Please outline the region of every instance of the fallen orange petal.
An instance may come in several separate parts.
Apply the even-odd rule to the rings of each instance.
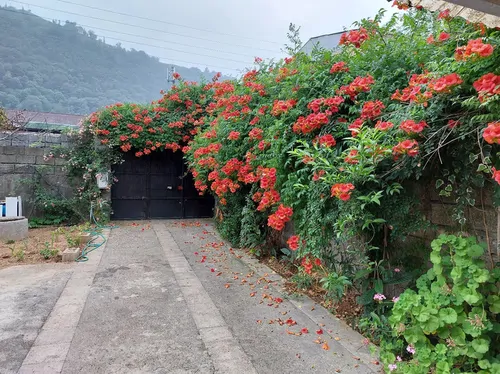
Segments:
[[[329,346],[327,342],[326,342],[322,345],[322,349],[327,350],[329,350]]]
[[[254,297],[256,294],[256,292],[252,292],[251,294],[250,292],[250,297]]]
[[[230,284],[226,283],[225,286],[226,290],[228,288],[230,288]]]

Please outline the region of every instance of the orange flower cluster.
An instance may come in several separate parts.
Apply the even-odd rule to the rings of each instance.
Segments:
[[[487,143],[492,144],[500,144],[500,122],[491,122],[484,131],[483,133],[483,137]]]
[[[385,106],[380,100],[376,100],[374,101],[369,101],[365,102],[362,108],[361,117],[361,118],[366,119],[374,119],[382,114],[382,110],[386,107]]]
[[[336,141],[332,135],[330,134],[327,134],[320,136],[318,139],[320,145],[322,145],[326,147],[332,147],[336,145]]]
[[[289,222],[293,214],[293,208],[287,207],[282,204],[281,203],[276,212],[268,217],[268,226],[269,226],[278,231],[284,230],[285,223]]]
[[[375,81],[371,75],[368,75],[364,77],[357,76],[349,85],[343,86],[339,90],[338,94],[344,94],[350,96],[351,99],[355,99],[358,94],[362,92],[366,92],[370,91],[371,87],[375,82]]]
[[[364,28],[362,27],[358,30],[352,30],[343,34],[342,35],[339,42],[340,45],[353,45],[357,48],[359,48],[363,42],[365,42],[369,37],[368,31]]]
[[[261,201],[260,202],[257,208],[258,211],[264,211],[268,208],[276,204],[280,201],[281,197],[278,191],[274,190],[270,190],[268,191],[263,192],[265,193],[258,192],[253,196],[253,200],[257,202]]]
[[[330,70],[330,73],[347,72],[349,71],[349,68],[347,67],[345,62],[342,61],[334,64],[333,65]]]
[[[496,95],[500,94],[500,76],[496,75],[492,73],[488,73],[477,80],[473,84],[473,86],[479,94],[479,99],[482,101],[489,96]]]
[[[231,131],[228,137],[229,140],[238,140],[240,136],[240,132],[235,131]]]
[[[362,118],[358,118],[352,123],[348,126],[348,130],[352,131],[351,132],[352,137],[356,137],[359,132],[359,130],[362,126],[364,124],[364,120]]]
[[[288,240],[287,243],[289,247],[292,251],[295,251],[299,249],[300,241],[300,237],[297,235],[293,235],[295,236],[291,236]]]
[[[463,81],[457,73],[453,73],[448,75],[447,75],[429,82],[428,87],[431,90],[437,93],[443,93],[450,92],[452,88],[453,88],[463,83]]]
[[[454,73],[434,79],[429,77],[428,73],[418,75],[414,74],[410,79],[409,86],[405,88],[400,92],[399,88],[391,97],[392,100],[396,100],[404,102],[413,102],[427,106],[428,100],[432,97],[434,93],[449,93],[451,89],[459,85],[463,82],[458,74]],[[427,85],[428,90],[422,93],[422,90],[426,84]]]
[[[322,107],[326,107],[325,113],[329,115],[339,112],[339,106],[345,101],[343,97],[339,96],[334,96],[336,97],[322,98],[316,99],[312,101],[307,105],[308,109],[309,109],[315,113],[319,113]]]
[[[461,61],[466,60],[472,58],[484,58],[490,56],[494,50],[492,45],[484,43],[483,42],[482,38],[477,38],[479,39],[470,40],[466,46],[461,46],[456,49],[455,56],[456,60]]]
[[[378,121],[375,126],[375,129],[382,131],[386,131],[394,127],[394,124],[391,122],[386,122]]]
[[[449,39],[451,35],[450,34],[442,31],[438,37],[437,41],[434,39],[434,35],[431,34],[427,39],[427,43],[429,44],[433,44],[437,42],[444,42],[445,41]]]
[[[356,158],[358,155],[358,150],[351,150],[348,155],[349,156],[346,156],[344,160],[346,163],[353,164],[358,164],[359,162],[360,161]]]
[[[415,157],[418,153],[419,148],[418,147],[418,142],[415,140],[409,140],[409,139],[401,142],[394,146],[393,149],[394,159],[398,159],[400,155],[402,155],[406,154],[411,157]]]
[[[220,170],[228,176],[229,176],[233,173],[238,173],[242,166],[243,166],[243,162],[236,159],[237,158],[233,158],[226,162],[226,164]]]
[[[346,201],[350,199],[352,192],[355,188],[355,186],[351,183],[338,183],[331,187],[331,197],[335,197],[338,198],[343,201]]]
[[[400,125],[400,129],[405,132],[409,134],[419,133],[423,131],[426,126],[427,128],[428,124],[424,121],[417,123],[413,120],[404,120]]]
[[[294,133],[301,134],[299,133],[306,134],[312,132],[319,129],[324,125],[329,124],[329,118],[327,114],[319,112],[321,113],[311,113],[306,117],[300,116],[294,124],[292,129]]]
[[[218,143],[212,143],[207,146],[208,147],[204,147],[197,149],[194,153],[194,157],[195,159],[199,158],[204,155],[213,154],[217,154],[220,150],[222,148],[222,144]]]
[[[249,133],[250,140],[251,139],[258,140],[262,140],[263,138],[263,130],[257,127],[254,127]],[[258,118],[257,116],[256,118]]]
[[[272,112],[271,112],[273,116],[278,116],[282,114],[286,113],[296,105],[297,101],[295,99],[292,99],[288,100],[275,100],[273,106]]]
[[[500,183],[500,170],[496,170],[496,169],[494,166],[492,169],[493,174],[492,177],[499,185]]]
[[[313,181],[317,181],[323,176],[326,174],[325,170],[320,170],[318,171],[313,174],[313,178],[312,179]]]
[[[301,266],[303,267],[305,272],[308,274],[312,274],[312,271],[315,265],[317,266],[321,266],[322,264],[321,260],[319,258],[315,258],[313,259],[308,256],[306,257],[304,257],[301,262]]]

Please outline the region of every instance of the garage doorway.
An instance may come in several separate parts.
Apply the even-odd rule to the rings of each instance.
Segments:
[[[167,150],[160,152],[153,152],[149,155],[136,158],[133,152],[124,153],[124,163],[113,166],[113,172],[118,181],[113,184],[111,191],[112,207],[113,213],[111,217],[116,220],[139,219],[168,219],[191,218],[205,218],[213,216],[214,199],[210,196],[200,196],[194,185],[193,177],[187,170],[185,166],[182,153]]]

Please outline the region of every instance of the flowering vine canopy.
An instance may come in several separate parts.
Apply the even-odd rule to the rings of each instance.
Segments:
[[[434,181],[441,194],[456,194],[458,205],[455,217],[464,224],[463,206],[474,204],[471,189],[500,179],[495,148],[500,142],[500,90],[499,31],[451,17],[448,11],[434,14],[422,9],[413,9],[404,15],[396,15],[385,24],[381,24],[381,13],[375,19],[360,22],[356,30],[344,33],[337,52],[317,49],[309,56],[300,52],[275,64],[256,59],[256,66],[237,81],[220,81],[217,75],[212,82],[196,83],[182,81],[151,105],[115,104],[91,115],[85,122],[82,135],[96,137],[105,148],[96,159],[86,161],[87,165],[73,163],[82,169],[98,170],[87,166],[102,158],[117,160],[121,152],[133,152],[138,158],[165,149],[184,153],[200,193],[214,193],[226,218],[246,207],[255,221],[279,231],[289,222],[294,222],[297,233],[289,242],[291,249],[317,254],[332,237],[359,230],[380,230],[384,227],[396,227],[399,222],[387,211],[382,218],[376,208],[405,194],[404,182],[423,178]],[[232,237],[240,237],[241,224]],[[322,227],[319,233],[312,227]]]

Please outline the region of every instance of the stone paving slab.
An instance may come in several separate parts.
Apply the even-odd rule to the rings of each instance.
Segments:
[[[73,374],[78,373],[213,373],[214,371],[208,352],[201,339],[196,324],[191,315],[184,296],[155,233],[152,229],[143,230],[126,223],[119,223],[119,228],[112,231],[92,285],[61,373]]]
[[[362,337],[307,298],[294,299],[281,292],[281,277],[241,252],[232,250],[216,233],[210,220],[199,221],[157,221],[138,224],[122,223],[110,233],[107,244],[91,254],[87,263],[66,265],[59,264],[30,267],[8,268],[0,273],[0,373],[88,374],[101,373],[285,373],[371,373],[380,369],[370,363],[371,358],[362,343]],[[282,322],[292,318],[296,325],[288,326]],[[309,333],[298,334],[305,327]],[[321,327],[323,334],[315,334]],[[320,337],[321,344],[313,342]]]
[[[293,300],[281,291],[280,283],[283,279],[266,266],[255,267],[247,262],[242,251],[229,251],[230,246],[219,237],[210,220],[192,220],[183,222],[163,221],[194,271],[197,275],[235,337],[248,355],[259,373],[326,373],[330,372],[355,373],[368,373],[380,371],[380,367],[371,363],[376,360],[370,356],[367,349],[362,343],[363,337],[348,327],[310,299]],[[283,302],[276,307],[276,303],[268,307],[269,299],[261,299],[264,294],[282,298]],[[279,318],[284,321],[291,317],[298,325],[290,326],[268,323]],[[329,350],[322,350],[322,344],[313,343],[320,336],[315,333],[318,329],[322,329],[321,341],[329,344]],[[299,333],[304,326],[310,333],[299,336],[288,333]],[[248,282],[241,284],[243,277]],[[311,311],[313,305],[315,310]]]
[[[0,374],[6,374],[17,373],[36,339],[39,332],[61,294],[72,273],[73,265],[53,264],[43,264],[41,265],[27,265],[10,267],[0,270]]]
[[[78,324],[83,309],[99,263],[107,245],[104,241],[102,246],[98,250],[93,251],[89,261],[80,263],[73,263],[71,267],[72,273],[65,286],[38,334],[31,348],[24,359],[18,373],[36,373],[57,374],[61,372]],[[104,235],[109,237],[109,230],[105,230]]]

